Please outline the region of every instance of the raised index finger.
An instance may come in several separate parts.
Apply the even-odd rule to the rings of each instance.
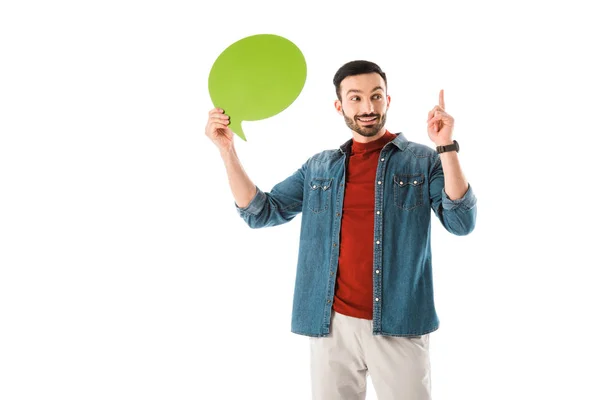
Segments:
[[[445,110],[444,93],[443,88],[441,91],[440,89],[439,100],[439,106],[443,109]]]

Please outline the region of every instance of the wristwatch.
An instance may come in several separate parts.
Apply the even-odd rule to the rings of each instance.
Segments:
[[[450,151],[456,151],[458,154],[459,150],[459,145],[457,141],[455,140],[453,140],[453,144],[441,146],[437,146],[436,149],[436,150],[438,154]]]

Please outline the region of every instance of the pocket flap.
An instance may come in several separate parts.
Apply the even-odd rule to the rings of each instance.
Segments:
[[[394,177],[394,182],[402,187],[407,185],[416,186],[422,185],[424,182],[424,174],[395,174]]]
[[[316,190],[318,189],[325,190],[329,190],[332,184],[333,178],[313,178],[310,182],[310,186],[312,190]]]

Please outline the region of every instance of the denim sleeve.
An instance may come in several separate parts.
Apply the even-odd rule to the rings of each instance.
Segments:
[[[304,187],[304,182],[306,167],[306,163],[293,174],[273,187],[270,192],[264,192],[257,187],[257,192],[247,207],[241,208],[235,203],[235,206],[239,214],[251,228],[259,228],[280,225],[293,219],[302,210]]]
[[[440,158],[437,156],[430,173],[429,188],[431,207],[434,212],[446,230],[457,235],[466,235],[473,231],[476,221],[477,208],[476,206],[477,200],[470,183],[466,192],[463,197],[452,201],[447,195],[444,188],[444,176]]]

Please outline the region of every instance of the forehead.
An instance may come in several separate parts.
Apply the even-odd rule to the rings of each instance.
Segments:
[[[340,85],[341,90],[344,95],[350,90],[358,90],[364,92],[371,92],[375,88],[379,86],[385,89],[385,83],[383,79],[379,74],[374,72],[372,73],[349,76],[343,79]]]

